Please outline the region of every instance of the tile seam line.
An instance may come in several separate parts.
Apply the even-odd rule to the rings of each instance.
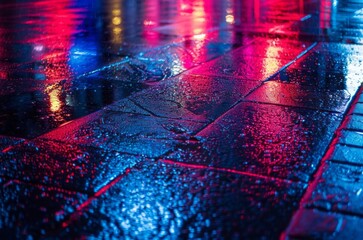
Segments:
[[[336,210],[329,210],[323,207],[315,206],[307,204],[305,205],[305,209],[310,210],[316,210],[327,213],[338,214],[344,215],[352,217],[357,217],[363,219],[363,213],[356,213],[344,210],[334,209]]]
[[[348,115],[353,116],[358,116],[362,117],[363,115],[363,113],[355,113],[353,112]],[[361,103],[360,102],[360,104],[361,104]]]
[[[240,103],[245,101],[245,99],[249,93],[246,93],[248,94],[241,99],[242,100],[237,100],[236,102],[232,104],[230,108],[229,108],[224,112],[220,115],[211,121],[205,126],[199,130],[195,133],[194,132],[194,136],[198,135],[199,134],[207,128],[216,122],[231,111]],[[250,90],[250,92],[252,92],[256,90],[258,88],[264,84],[262,82],[257,85],[257,86]]]
[[[238,49],[245,48],[257,41],[258,40],[249,40],[247,44],[228,51],[219,56],[210,59],[205,62],[201,63],[199,63],[188,69],[179,73],[174,76],[171,76],[161,80],[154,86],[159,86],[161,82],[163,82],[181,75],[193,75],[187,73],[205,63],[210,62],[222,57],[223,56]],[[75,79],[79,79],[83,77],[86,77],[103,70],[112,68],[112,67],[120,65],[126,63],[130,61],[130,57],[126,56],[121,61],[108,64],[104,66],[88,72],[75,76]],[[151,115],[157,117],[161,117],[146,109],[141,106],[137,105],[139,107],[151,114]],[[136,93],[135,93],[123,99],[128,99],[134,103],[136,104],[136,102],[132,101],[132,95],[133,97]],[[150,88],[147,88],[137,93],[141,93],[146,91]],[[103,110],[103,109],[111,104],[105,106],[97,111],[96,112]],[[91,114],[89,114],[84,116],[83,117],[87,116]],[[37,136],[33,138],[36,138],[40,136]],[[159,48],[155,48],[153,50],[157,49]],[[41,136],[45,134],[40,135]],[[158,47],[161,48],[163,47]]]
[[[263,83],[268,81],[275,76],[284,69],[285,69],[308,52],[309,51],[317,45],[317,42],[313,42],[309,47],[302,52],[296,57],[284,66],[271,76],[264,80],[258,85],[254,88],[249,91],[244,98],[248,96],[255,90],[263,84]],[[88,76],[103,70],[106,69],[126,63],[130,61],[130,57],[126,57],[121,60],[122,61],[112,63],[105,66],[83,74],[76,76],[75,79],[77,79]],[[255,42],[257,42],[257,40],[251,40],[245,45],[239,47],[235,49],[232,49],[229,51],[220,56],[218,56],[207,61],[208,62],[212,61],[219,58],[228,53],[241,49],[245,48],[249,46]],[[131,99],[132,95],[124,99],[128,99],[131,101],[139,107],[151,114],[151,115],[157,117],[161,117],[146,109],[144,108]],[[195,66],[174,76],[170,77],[164,80],[166,80],[183,74],[188,76],[188,72],[193,69],[204,63],[200,64]],[[236,106],[238,103],[243,101],[244,100],[239,100],[241,101],[238,101],[229,108],[226,112],[227,112]],[[35,139],[44,135],[48,133],[45,133],[38,136],[36,136],[30,139]],[[213,121],[195,134],[196,135],[197,134],[212,123],[215,121]],[[95,112],[102,111],[106,106],[101,109]],[[64,124],[65,125],[73,121],[75,120],[73,120],[69,122]],[[81,118],[86,117],[91,114],[86,115]],[[148,89],[143,90],[147,91]],[[219,118],[219,117],[215,119],[215,120]],[[258,82],[260,81],[255,81]],[[159,85],[161,84],[156,84]]]
[[[347,130],[351,132],[362,132],[362,129],[352,127],[347,126],[347,127],[343,129],[346,130]],[[350,115],[346,117],[352,116],[353,115]]]
[[[263,79],[263,83],[271,81],[274,77],[275,77],[281,72],[297,61],[299,59],[302,57],[318,45],[320,43],[315,41],[306,49],[299,54],[292,60],[283,66],[277,71],[275,73],[268,77],[264,80]]]
[[[86,200],[78,206],[76,208],[74,212],[70,213],[68,217],[63,221],[61,223],[62,228],[65,228],[71,224],[76,219],[82,215],[84,209],[88,207],[92,202],[96,200],[116,184],[122,179],[129,174],[129,173],[134,167],[126,169],[123,173],[122,173],[110,181],[96,192],[94,193]]]
[[[359,163],[349,162],[342,160],[334,159],[330,159],[325,162],[330,163],[331,163],[343,165],[357,167],[361,167],[359,168],[363,167],[363,163]]]
[[[340,142],[338,143],[337,144],[337,145],[345,147],[343,146],[345,146],[353,148],[362,149],[363,149],[363,146],[362,145],[358,146],[360,145],[349,144]],[[342,130],[342,131],[347,129],[345,128],[340,130]],[[350,132],[355,132],[353,131],[352,131]]]
[[[362,84],[355,94],[352,100],[347,109],[343,115],[344,117],[341,122],[340,126],[335,130],[333,138],[329,144],[325,153],[318,165],[316,170],[311,179],[308,183],[308,187],[306,188],[304,193],[301,199],[300,198],[299,206],[292,215],[289,222],[287,226],[280,235],[280,240],[288,239],[288,232],[286,232],[289,228],[290,225],[295,217],[298,217],[299,212],[305,209],[305,205],[308,201],[313,192],[316,188],[319,182],[319,178],[323,175],[325,169],[326,163],[329,162],[333,155],[335,148],[338,144],[341,137],[341,132],[345,127],[348,123],[349,119],[347,114],[352,111],[357,102],[358,102],[359,98],[363,91],[363,86]]]
[[[229,108],[219,116],[215,119],[209,123],[193,135],[197,135],[224,116],[238,105],[238,104],[242,102],[246,102],[246,98],[250,95],[256,90],[260,87],[266,82],[270,81],[272,78],[276,76],[282,71],[295,62],[303,56],[309,51],[314,48],[318,45],[318,42],[314,42],[308,49],[306,49],[297,56],[292,60],[288,63],[286,64],[275,73],[271,76],[262,81],[256,86],[249,91],[242,99],[238,100]]]
[[[171,160],[164,159],[160,159],[159,162],[170,165],[176,165],[180,167],[196,169],[211,171],[227,173],[230,173],[243,176],[258,178],[266,180],[282,182],[290,184],[296,183],[297,184],[307,184],[307,182],[291,180],[282,178],[265,176],[263,175],[251,173],[243,171],[226,168],[222,168],[204,165],[200,165],[188,163],[184,163]]]

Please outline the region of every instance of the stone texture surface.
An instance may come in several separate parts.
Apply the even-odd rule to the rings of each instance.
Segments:
[[[330,1],[268,0],[264,1],[230,0],[161,1],[147,0],[132,1],[96,0],[92,1],[38,0],[17,1],[3,0],[0,4],[0,233],[0,238],[19,239],[72,239],[85,238],[176,239],[180,238],[245,239],[311,238],[363,239],[360,228],[363,215],[361,207],[362,139],[362,101],[363,64],[362,3],[352,0]]]
[[[83,214],[74,220],[64,231],[62,237],[75,236],[84,236],[100,238],[110,238],[118,236],[124,238],[213,238],[221,236],[228,238],[276,238],[285,225],[302,194],[303,184],[257,178],[233,173],[194,168],[165,163],[147,163],[139,165],[132,170],[106,193],[89,205]],[[277,223],[273,218],[265,217],[273,215],[281,220]],[[274,225],[273,231],[266,229],[266,225]],[[115,231],[110,231],[111,227]]]
[[[285,178],[303,181],[308,181],[326,150],[341,119],[338,114],[289,107],[242,102],[215,122],[196,135],[199,141],[179,145],[177,151],[167,158],[178,161],[236,170],[281,178]]]

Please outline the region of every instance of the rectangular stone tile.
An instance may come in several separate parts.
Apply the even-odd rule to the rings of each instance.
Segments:
[[[328,212],[323,212],[316,210],[311,210],[303,209],[299,210],[292,220],[286,232],[284,237],[281,239],[351,239],[360,239],[363,233],[362,229],[363,219],[359,217],[351,216],[340,214]]]
[[[247,239],[256,238],[260,239],[269,238],[277,238],[279,234],[288,224],[291,214],[297,207],[304,190],[305,184],[271,180],[226,172],[216,171],[191,166],[187,167],[161,162],[157,163],[146,163],[138,165],[106,192],[84,209],[83,214],[73,221],[67,223],[67,227],[60,236],[64,238],[82,236],[100,238],[107,238],[113,234],[127,238],[144,238],[148,239],[163,238],[186,238],[193,239],[200,238],[213,239],[226,238]]]
[[[363,58],[359,55],[351,54],[350,51],[334,52],[330,52],[321,50],[321,46],[319,45],[292,64],[280,74],[283,80],[289,80],[292,82],[297,82],[303,84],[316,85],[317,87],[326,85],[328,86],[335,85],[339,90],[346,89],[352,94],[354,94],[362,82],[363,70],[362,72]]]
[[[328,211],[341,212],[343,213],[356,214],[363,216],[363,167],[337,163],[327,162],[324,166],[322,176],[319,177],[316,185],[309,197],[304,203],[304,205],[310,208],[315,208],[324,209]]]
[[[339,143],[344,145],[345,144],[352,145],[358,147],[363,147],[363,132],[354,131],[346,130],[342,130],[340,134],[341,134],[339,138]]]
[[[363,95],[361,92],[358,100],[359,103],[363,103]]]
[[[284,83],[291,83],[301,85],[311,86],[317,89],[324,90],[346,90],[353,96],[357,91],[361,84],[363,80],[361,75],[352,73],[344,72],[333,72],[323,66],[311,66],[308,68],[302,68],[298,67],[293,64],[280,72],[277,76],[272,79]]]
[[[52,187],[36,186],[19,183],[16,181],[11,181],[0,187],[0,193],[2,197],[0,199],[0,236],[10,239],[36,239],[43,238],[48,234],[61,228],[61,221],[72,212],[83,202],[87,199],[87,195],[59,189]]]
[[[210,76],[226,76],[236,78],[246,79],[251,80],[262,81],[270,77],[277,72],[285,65],[290,62],[290,60],[271,57],[262,57],[244,56],[239,54],[238,49],[221,57],[214,60],[201,65],[187,72],[193,74],[203,75]]]
[[[347,129],[359,131],[363,131],[363,116],[359,115],[352,114],[354,115],[349,116],[349,121],[347,125],[346,126]]]
[[[358,103],[354,105],[352,113],[355,114],[363,115],[363,103]]]
[[[303,107],[321,110],[333,111],[340,112],[344,112],[351,98],[351,96],[347,91],[343,90],[325,90],[319,89],[309,86],[304,86],[296,84],[289,84],[272,81],[265,83],[246,98],[248,100],[254,101],[262,103],[268,103],[288,106]]]
[[[363,148],[348,146],[337,144],[332,155],[330,158],[333,160],[336,160],[342,162],[358,164],[363,164]]]
[[[18,179],[23,181],[35,183],[78,191],[91,193],[95,192],[126,170],[142,160],[142,158],[116,152],[109,150],[104,150],[88,147],[84,147],[69,143],[64,143],[49,141],[35,140],[16,146],[5,153],[1,154],[0,171],[0,175],[6,176],[12,179]]]
[[[217,77],[194,75],[183,75],[172,79],[170,79],[154,87],[134,95],[129,98],[157,116],[197,121],[200,122],[208,122],[218,117],[230,108],[233,104],[242,99],[254,88],[258,86],[259,82],[223,77]]]
[[[197,164],[204,166],[212,166],[217,168],[230,169],[268,176],[304,181],[308,181],[322,158],[335,132],[341,121],[341,116],[338,114],[297,108],[242,102],[224,115],[197,135],[198,142],[178,145],[176,152],[167,157],[175,161]]]
[[[196,122],[188,121],[167,119],[144,115],[109,111],[101,111],[92,116],[72,122],[40,137],[74,144],[78,144],[116,151],[146,156],[147,157],[157,157],[171,150],[175,145],[179,139],[186,139],[190,138],[192,133],[202,128],[204,124]]]

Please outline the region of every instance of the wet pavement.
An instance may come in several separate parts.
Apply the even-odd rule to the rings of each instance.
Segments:
[[[75,238],[175,239],[180,238],[229,239],[360,239],[363,235],[360,225],[363,221],[362,201],[363,145],[363,3],[357,0],[335,1],[270,0],[264,1],[230,0],[226,1],[210,0],[175,1],[163,0],[134,1],[122,0],[87,1],[81,0],[24,0],[15,2],[5,0],[0,3],[0,178],[1,191],[0,235],[1,239]]]

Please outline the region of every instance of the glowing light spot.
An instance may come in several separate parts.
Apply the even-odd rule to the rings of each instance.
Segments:
[[[36,45],[35,47],[34,45],[34,50],[38,52],[40,52],[44,50],[44,46],[42,45]]]
[[[198,29],[194,29],[193,32],[194,35],[204,35],[202,34],[203,30],[204,29],[196,28]]]
[[[112,9],[112,14],[116,16],[119,16],[121,14],[121,10],[119,9],[114,9],[113,11]]]
[[[50,104],[50,108],[51,112],[57,112],[61,109],[62,103],[62,102],[59,97],[61,92],[61,86],[57,85],[51,85],[46,88],[46,93],[48,93],[49,97]]]
[[[115,17],[112,19],[112,23],[115,25],[120,25],[122,21],[120,17]]]
[[[174,60],[171,68],[172,73],[175,74],[175,75],[180,73],[181,72],[186,70],[183,65],[181,61],[178,59],[179,60]]]
[[[363,189],[359,189],[356,194],[358,196],[361,194],[362,190]]]
[[[266,58],[264,59],[263,64],[265,71],[265,77],[266,77],[274,73],[281,67],[282,67],[281,61],[279,60],[280,56],[284,49],[278,46],[277,45],[275,41],[271,40],[268,41],[268,46],[266,49]]]
[[[267,77],[274,73],[278,70],[279,70],[281,64],[280,63],[279,59],[271,58],[265,58],[263,62],[265,71],[264,72],[264,77]]]
[[[0,70],[0,79],[6,79],[7,77],[7,73],[5,72],[1,72]]]
[[[226,15],[226,22],[230,24],[233,24],[234,22],[234,16],[232,15]]]
[[[190,8],[191,7],[187,4],[182,3],[181,6],[181,10],[186,10]]]
[[[151,26],[155,25],[155,22],[154,21],[150,21],[146,20],[143,22],[144,26]]]
[[[206,38],[206,34],[198,34],[196,35],[195,36],[194,34],[193,39],[198,40],[204,40]]]
[[[266,53],[266,57],[271,58],[279,58],[280,52],[283,50],[279,47],[273,46],[269,46],[267,49]]]
[[[205,13],[201,10],[196,10],[193,15],[195,17],[205,17]]]
[[[122,29],[118,27],[114,27],[116,28],[113,28],[113,33],[116,34],[120,34],[122,31]]]

